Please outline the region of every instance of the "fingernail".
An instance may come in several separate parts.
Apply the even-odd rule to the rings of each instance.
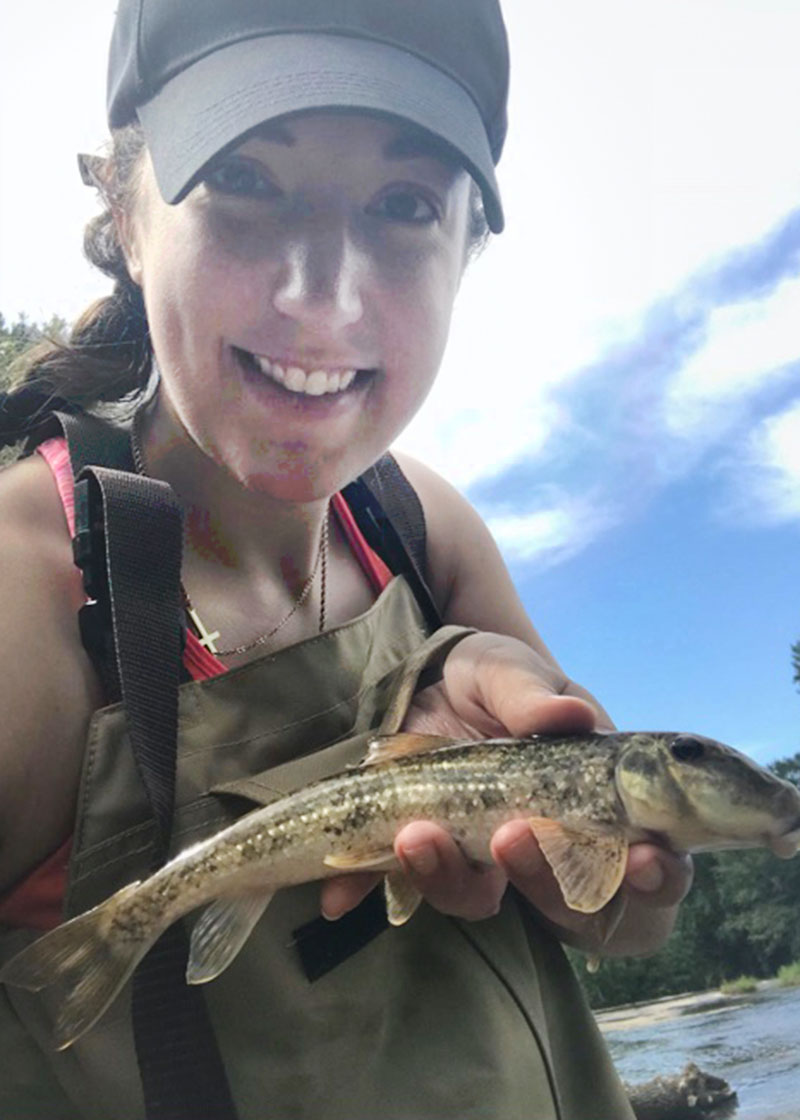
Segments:
[[[321,911],[323,918],[330,921],[335,921],[339,919],[344,912],[344,901],[339,891],[334,887],[329,886],[322,896]]]
[[[663,886],[664,880],[664,872],[660,865],[656,862],[647,864],[628,875],[628,882],[635,888],[644,892],[655,892]]]
[[[520,873],[533,870],[532,847],[530,835],[522,835],[503,850],[503,863],[512,869]]]
[[[498,851],[497,857],[500,864],[508,870],[521,875],[537,872],[542,861],[529,828],[520,829],[516,823],[502,827],[495,835]]]
[[[434,873],[439,865],[438,853],[433,845],[424,845],[419,847],[403,848],[402,853],[403,857],[413,871],[420,875],[428,876]]]

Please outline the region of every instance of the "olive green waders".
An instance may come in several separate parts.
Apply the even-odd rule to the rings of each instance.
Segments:
[[[561,948],[537,926],[512,891],[495,918],[470,923],[444,917],[424,905],[404,927],[387,930],[312,983],[305,975],[295,943],[297,930],[318,915],[318,884],[280,891],[232,967],[203,989],[241,1120],[622,1120],[633,1116]],[[403,579],[396,578],[367,613],[350,623],[218,677],[181,686],[174,849],[178,850],[250,808],[357,761],[385,713],[393,688],[426,638],[419,610]],[[56,1054],[49,1045],[51,1008],[44,997],[15,989],[0,989],[0,1117],[7,1120],[140,1120],[144,1115],[125,991],[93,1029],[70,1049]],[[122,705],[112,705],[93,716],[83,769],[68,898],[69,914],[86,909],[147,870],[152,832],[147,803],[131,758]],[[15,930],[0,937],[3,960],[33,938]],[[440,635],[446,649],[453,639],[447,630]]]

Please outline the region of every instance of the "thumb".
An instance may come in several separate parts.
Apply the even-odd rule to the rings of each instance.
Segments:
[[[592,731],[597,722],[597,713],[590,703],[579,697],[560,694],[570,683],[555,663],[549,661],[523,642],[500,635],[483,633],[467,637],[455,647],[445,662],[444,676],[450,701],[460,717],[486,735],[510,734],[514,736]]]

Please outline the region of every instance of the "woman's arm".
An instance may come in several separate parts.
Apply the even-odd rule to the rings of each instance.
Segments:
[[[80,576],[72,561],[70,539],[53,479],[45,462],[36,456],[0,472],[0,523],[3,527],[0,590],[0,616],[4,636],[0,677],[0,892],[9,887],[54,851],[70,833],[88,723],[92,711],[102,702],[98,682],[80,643],[77,614],[83,599]]]

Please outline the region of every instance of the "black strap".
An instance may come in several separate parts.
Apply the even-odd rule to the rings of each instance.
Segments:
[[[391,455],[385,455],[365,474],[344,488],[342,492],[365,539],[394,573],[405,577],[422,611],[429,629],[433,631],[441,627],[443,621],[423,575],[425,568],[425,528],[424,515],[417,495]]]
[[[181,654],[181,601],[179,592],[182,538],[181,513],[170,487],[165,483],[114,469],[85,466],[77,481],[76,551],[83,553],[84,516],[90,521],[92,561],[83,574],[87,592],[97,599],[100,610],[111,618],[115,667],[126,715],[132,750],[156,825],[156,860],[159,865],[167,854],[172,823],[175,782],[175,745],[177,741],[178,667]],[[102,560],[96,555],[103,546]]]
[[[180,582],[182,531],[180,510],[169,485],[123,471],[87,466],[82,469],[76,485],[76,556],[83,560],[84,580],[102,626],[111,623],[113,662],[107,665],[106,678],[115,684],[124,703],[132,749],[156,824],[155,867],[167,857],[174,802],[179,674],[182,640]],[[133,1029],[148,1120],[236,1120],[236,1112],[202,993],[184,982],[188,943],[184,926],[175,923],[155,945],[134,973],[132,1000]],[[93,454],[88,445],[100,429],[70,419],[63,427],[76,466]]]
[[[426,543],[426,528],[424,512],[418,496],[392,454],[386,453],[360,477],[364,482],[395,528],[419,574],[424,577],[427,570]]]

